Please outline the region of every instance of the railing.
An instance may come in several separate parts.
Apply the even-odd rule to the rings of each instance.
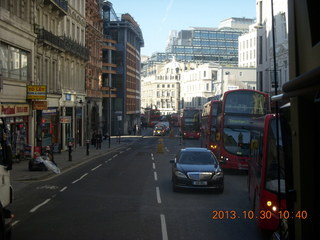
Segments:
[[[38,40],[42,41],[46,41],[54,45],[59,48],[64,49],[65,49],[65,47],[64,40],[63,40],[58,36],[57,36],[50,32],[42,28],[40,30],[39,28]]]
[[[68,12],[68,1],[66,0],[51,0],[54,2],[62,9],[66,12]]]
[[[65,36],[61,37],[57,36],[50,32],[42,28],[41,27],[40,29],[38,25],[35,25],[35,31],[38,35],[37,37],[38,41],[46,42],[54,46],[62,51],[66,51],[79,57],[86,61],[90,60],[89,59],[89,51],[87,48],[76,42],[70,38]]]
[[[63,37],[65,44],[65,50],[72,53],[73,54],[87,61],[88,61],[89,57],[89,50],[87,48],[72,40],[71,38],[65,36]]]

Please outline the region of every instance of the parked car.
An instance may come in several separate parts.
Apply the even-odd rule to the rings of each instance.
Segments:
[[[154,128],[153,132],[153,136],[164,136],[166,132],[165,126],[161,125],[156,125]]]
[[[204,148],[186,148],[180,150],[180,151],[174,160],[169,160],[172,164],[172,181],[173,191],[176,191],[181,188],[211,189],[215,189],[219,192],[222,193],[224,189],[224,176],[223,172],[215,155],[211,151]]]

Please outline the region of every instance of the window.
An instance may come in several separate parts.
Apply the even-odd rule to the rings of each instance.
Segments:
[[[0,43],[0,73],[1,73],[3,77],[14,78],[12,79],[22,80],[26,81],[28,76],[28,52],[26,52],[20,49],[11,46],[4,43]]]

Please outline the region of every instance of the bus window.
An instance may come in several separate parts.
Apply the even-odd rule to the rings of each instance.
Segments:
[[[268,134],[268,145],[267,149],[266,168],[265,189],[274,192],[278,192],[278,171],[277,152],[276,129],[276,119],[272,119],[270,123]],[[278,122],[279,128],[279,150],[280,172],[280,191],[281,193],[285,193],[285,184],[284,163],[284,156],[283,145],[281,139],[281,135],[280,122]]]

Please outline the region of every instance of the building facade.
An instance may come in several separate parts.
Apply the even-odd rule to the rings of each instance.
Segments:
[[[86,77],[85,81],[86,93],[86,130],[86,139],[91,139],[93,133],[101,131],[103,126],[102,111],[102,60],[103,32],[103,24],[102,17],[100,13],[100,4],[98,0],[86,0],[86,8],[85,10],[87,26],[85,31],[86,47],[89,51],[89,60],[86,64]]]
[[[256,69],[254,68],[243,68],[235,67],[219,66],[217,73],[217,78],[213,80],[213,85],[212,89],[213,89],[212,93],[214,97],[218,99],[223,96],[223,95],[226,91],[238,89],[251,89],[255,90],[257,89],[256,84]]]
[[[16,0],[14,1],[0,1],[0,117],[3,118],[9,131],[7,136],[13,151],[13,157],[18,157],[23,149],[25,144],[33,144],[34,134],[34,127],[32,115],[32,104],[27,100],[26,91],[27,86],[33,84],[34,78],[34,64],[35,48],[34,43],[36,39],[36,35],[34,32],[34,1],[26,1]]]
[[[181,90],[180,101],[180,108],[195,108],[202,109],[202,106],[207,102],[209,98],[213,97],[213,91],[214,83],[217,79],[217,74],[219,65],[214,63],[205,63],[203,64],[198,64],[186,70],[181,73],[181,81],[180,85],[181,87],[180,92]]]
[[[105,124],[104,130],[116,134],[121,134],[126,133],[129,128],[139,123],[140,119],[141,84],[140,71],[140,50],[144,43],[142,33],[140,27],[130,14],[122,14],[120,18],[116,15],[110,2],[104,2],[102,7],[103,13],[104,33],[110,40],[105,43],[109,43],[109,47],[105,47],[104,54],[106,60],[103,64],[103,79],[104,89],[108,89],[109,93],[105,95],[103,103],[104,111],[103,113],[104,119],[109,119],[110,124]]]
[[[257,33],[257,29],[254,27],[257,25],[253,24],[255,25],[250,25],[249,30],[249,32],[244,34],[239,37],[238,53],[238,67],[246,67],[255,68],[256,66],[256,51],[257,47],[256,45]]]
[[[274,18],[273,16],[275,33],[274,39],[275,43],[273,45],[272,22],[271,5],[270,1],[264,0],[257,0],[257,20],[256,24],[257,32],[257,49],[256,53],[257,59],[257,84],[258,90],[271,94],[274,94],[276,85],[275,82],[275,70],[276,74],[278,86],[278,91],[281,91],[282,85],[288,81],[288,8],[288,4],[286,0],[275,1],[273,2]],[[276,67],[274,64],[274,46],[275,47]]]
[[[71,143],[76,147],[79,146],[84,145],[84,141],[85,137],[84,130],[85,123],[84,122],[85,116],[84,112],[86,91],[85,90],[85,67],[89,57],[89,52],[87,48],[85,48],[85,30],[86,26],[85,11],[85,0],[70,0],[68,6],[68,14],[63,19],[61,31],[65,43],[66,51],[61,56],[61,66],[63,66],[61,77],[61,85],[62,83],[61,91],[62,95],[60,99],[60,115],[63,117],[68,117],[71,119],[71,123],[62,124],[62,139],[61,143],[64,149]]]
[[[173,58],[171,61],[150,65],[146,73],[145,71],[142,77],[142,81],[141,92],[142,92],[141,105],[142,108],[151,108],[158,109],[162,115],[167,115],[172,113],[176,113],[179,109],[180,99],[180,83],[181,73],[187,65],[177,61]]]

